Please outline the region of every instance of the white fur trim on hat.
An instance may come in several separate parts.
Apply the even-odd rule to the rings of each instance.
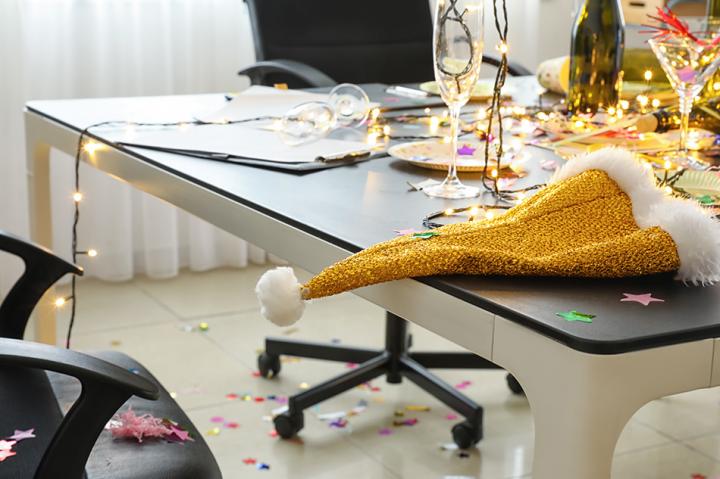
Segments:
[[[570,160],[557,171],[549,183],[554,183],[577,175],[588,170],[598,169],[606,172],[630,198],[633,206],[633,215],[639,227],[644,228],[658,226],[671,236],[676,245],[680,262],[677,278],[682,281],[698,285],[712,284],[720,280],[720,223],[693,201],[680,199],[667,195],[656,186],[652,170],[642,165],[629,150],[617,148],[606,148]]]

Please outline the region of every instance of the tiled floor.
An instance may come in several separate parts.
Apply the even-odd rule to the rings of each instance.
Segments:
[[[427,479],[455,476],[489,479],[531,477],[534,423],[527,402],[506,390],[503,372],[440,371],[436,373],[453,385],[465,380],[473,382],[464,391],[485,407],[485,439],[466,457],[440,447],[451,441],[449,430],[457,420],[447,418],[452,412],[411,384],[388,385],[381,379],[372,382],[379,390],[355,389],[306,413],[306,425],[299,441],[283,441],[268,435],[273,426],[265,417],[279,404],[275,401],[253,402],[225,399],[230,392],[255,396],[286,395],[298,391],[301,383],[313,384],[346,370],[347,365],[308,360],[286,361],[278,378],[267,381],[253,376],[257,351],[269,334],[370,346],[382,345],[383,311],[349,294],[312,303],[298,326],[281,331],[261,318],[253,294],[253,285],[264,269],[253,267],[243,270],[222,270],[205,273],[183,273],[179,278],[163,281],[140,279],[127,283],[107,283],[84,279],[79,286],[78,312],[73,347],[80,350],[121,349],[142,362],[171,390],[202,432],[217,427],[209,419],[217,415],[240,424],[239,429],[221,429],[220,434],[205,436],[227,479],[252,477],[301,478],[337,478],[342,477]],[[688,479],[696,473],[712,477],[720,474],[720,391],[712,389],[666,398],[647,405],[630,422],[617,446],[613,479]],[[341,430],[318,419],[317,414],[350,410],[362,402],[368,408],[349,419],[349,425]],[[413,326],[415,349],[453,349],[453,345],[430,333]],[[431,406],[430,412],[405,412],[405,418],[418,418],[416,426],[392,427],[395,412],[411,405]],[[271,470],[259,470],[242,462],[247,457],[269,464]],[[187,331],[201,322],[209,323],[207,332]],[[67,318],[61,318],[59,333],[64,335]],[[378,434],[381,428],[389,428],[391,435]]]

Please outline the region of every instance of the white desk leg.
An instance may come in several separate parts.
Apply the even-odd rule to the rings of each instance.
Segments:
[[[635,412],[647,402],[664,396],[710,386],[713,351],[713,339],[617,355],[595,355],[578,352],[518,324],[496,317],[494,338],[493,361],[509,371],[516,377],[525,390],[533,413],[535,428],[533,479],[610,479],[613,454],[617,441],[626,424]]]
[[[50,146],[41,139],[41,135],[38,130],[39,124],[38,120],[32,121],[30,116],[26,114],[26,157],[28,172],[28,181],[30,224],[32,240],[48,248],[53,247],[51,212],[50,185]],[[54,294],[53,287],[43,297],[34,312],[35,330],[35,340],[41,342],[49,344],[56,344],[56,314],[53,302]]]

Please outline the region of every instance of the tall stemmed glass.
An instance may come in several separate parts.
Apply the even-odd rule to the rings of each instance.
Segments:
[[[424,188],[423,191],[430,196],[445,198],[470,198],[478,195],[479,188],[463,185],[457,175],[456,163],[458,154],[457,148],[460,110],[468,101],[478,79],[482,61],[484,25],[483,20],[484,15],[483,0],[437,0],[434,24],[434,36],[433,49],[435,78],[439,86],[442,99],[449,108],[451,119],[451,157],[446,179],[439,185]]]
[[[689,33],[685,35],[668,35],[658,38],[650,39],[649,43],[679,98],[679,109],[681,114],[680,139],[677,151],[665,156],[667,160],[671,160],[684,167],[694,165],[698,163],[688,151],[689,117],[694,101],[704,86],[720,65],[720,20],[714,18],[700,17],[688,17],[682,19],[689,28]]]

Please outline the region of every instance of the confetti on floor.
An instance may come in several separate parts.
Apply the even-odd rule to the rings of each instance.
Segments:
[[[391,429],[387,428],[382,428],[378,430],[378,434],[381,436],[387,436],[393,434],[393,432]]]
[[[217,436],[219,435],[221,431],[220,428],[216,427],[217,428],[213,428],[208,431],[207,431],[206,435],[211,436]]]
[[[393,423],[394,426],[413,426],[417,424],[419,422],[417,418],[408,418],[410,419],[400,420],[394,420]]]
[[[458,419],[458,415],[451,413],[449,414],[448,414],[444,417],[448,420],[456,420]]]
[[[458,389],[464,389],[471,385],[472,383],[471,381],[465,380],[455,385],[455,388]]]
[[[268,464],[264,463],[257,463],[256,465],[256,469],[259,470],[270,470],[270,466]]]
[[[432,409],[428,406],[422,405],[409,405],[404,408],[408,411],[421,412],[428,412]]]
[[[255,465],[257,462],[258,461],[254,458],[246,458],[242,460],[243,463],[247,465]]]
[[[224,422],[224,418],[220,416],[215,416],[210,418],[210,422],[217,423],[222,423]]]

